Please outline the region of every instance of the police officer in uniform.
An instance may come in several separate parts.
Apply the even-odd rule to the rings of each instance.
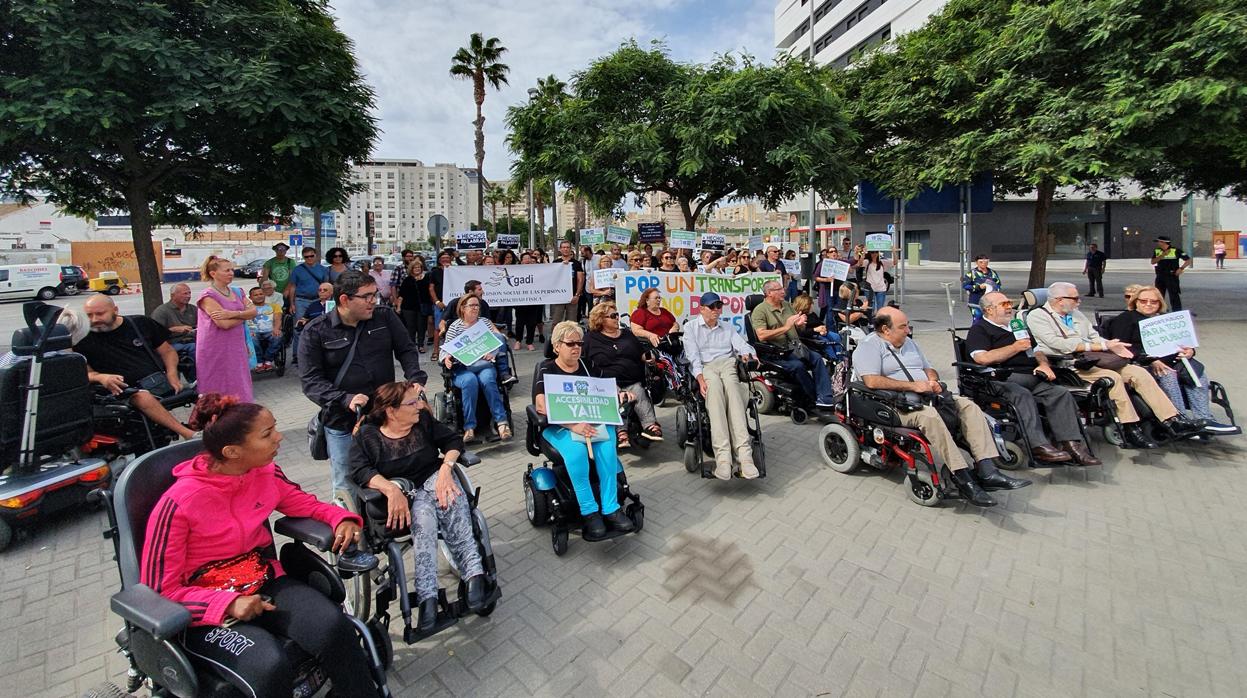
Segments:
[[[1182,250],[1172,246],[1170,238],[1166,236],[1160,236],[1155,239],[1157,246],[1154,250],[1151,262],[1155,269],[1155,286],[1163,293],[1167,294],[1170,307],[1175,311],[1182,310],[1180,282],[1179,277],[1186,269],[1192,265],[1192,259]]]

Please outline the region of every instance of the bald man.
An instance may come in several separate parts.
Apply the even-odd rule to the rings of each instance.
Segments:
[[[88,335],[74,346],[74,350],[83,355],[88,362],[88,379],[116,395],[129,387],[136,387],[163,374],[173,392],[182,390],[178,370],[178,355],[169,343],[169,330],[145,316],[122,316],[110,296],[98,294],[88,299],[84,306],[84,313],[90,326]],[[161,403],[157,396],[146,390],[141,390],[130,397],[129,404],[154,422],[169,429],[184,438],[193,438],[194,432],[180,423]]]
[[[178,283],[171,288],[169,301],[156,308],[151,315],[151,319],[163,326],[170,332],[169,342],[175,351],[189,350],[193,357],[197,323],[197,308],[190,303],[191,295],[191,288],[186,283]]]

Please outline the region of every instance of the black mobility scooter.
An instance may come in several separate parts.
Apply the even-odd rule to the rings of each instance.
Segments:
[[[561,556],[567,552],[570,531],[581,526],[582,518],[574,490],[561,455],[542,435],[542,430],[549,425],[547,419],[537,411],[533,404],[525,408],[528,422],[525,437],[525,447],[531,455],[545,458],[546,462],[536,467],[530,462],[523,477],[523,483],[526,511],[530,523],[535,527],[547,525],[551,526],[551,541],[555,554]],[[634,533],[639,533],[644,526],[644,507],[639,496],[630,491],[622,466],[617,474],[617,492],[619,504],[634,527]],[[590,469],[590,481],[595,495],[600,501],[600,489],[595,467]],[[604,540],[627,534],[609,529],[603,538],[586,540]]]
[[[748,343],[755,348],[759,363],[749,375],[748,387],[758,404],[759,412],[766,414],[788,414],[794,424],[805,424],[816,411],[821,412],[816,406],[814,396],[807,393],[785,368],[776,362],[792,353],[791,349],[783,349],[759,340],[751,324],[746,317],[745,325]],[[749,315],[763,300],[762,294],[754,294],[746,297],[746,310]]]
[[[130,665],[126,690],[132,693],[145,685],[153,696],[188,698],[202,696],[239,697],[243,695],[220,675],[221,669],[189,656],[178,640],[192,618],[187,608],[166,598],[140,582],[140,558],[149,517],[163,493],[174,484],[173,468],[204,450],[199,439],[178,443],[142,456],[128,467],[111,492],[102,492],[110,522],[104,535],[113,541],[123,590],[111,596],[110,606],[125,622],[115,639]],[[275,521],[274,532],[293,539],[280,547],[279,560],[286,573],[320,591],[337,604],[343,602],[347,592],[338,571],[312,549],[327,552],[333,541],[333,531],[328,525],[311,519],[286,517]],[[360,636],[380,698],[392,696],[386,685],[387,655],[381,650],[390,641],[385,627],[351,618]],[[327,681],[317,662],[291,642],[285,647],[296,668],[295,697],[313,696]],[[98,690],[97,695],[110,695]]]

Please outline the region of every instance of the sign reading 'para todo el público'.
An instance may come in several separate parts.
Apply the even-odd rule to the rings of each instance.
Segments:
[[[618,389],[615,379],[603,379],[571,375],[545,375],[543,379],[545,391],[548,421],[553,424],[570,424],[583,423],[621,425]]]
[[[443,345],[443,350],[450,354],[454,359],[465,365],[470,366],[492,352],[496,352],[502,347],[502,343],[494,333],[489,331],[488,323],[478,320],[453,339]]]
[[[1164,357],[1177,353],[1183,347],[1194,348],[1199,346],[1190,311],[1183,310],[1143,319],[1138,324],[1141,340],[1144,350],[1149,356]]]

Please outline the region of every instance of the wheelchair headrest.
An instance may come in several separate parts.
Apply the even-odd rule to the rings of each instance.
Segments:
[[[1023,291],[1022,298],[1022,309],[1032,309],[1044,305],[1047,301],[1048,293],[1046,288],[1036,288]]]
[[[113,505],[117,519],[120,555],[118,562],[124,587],[128,588],[140,581],[140,559],[148,520],[159,499],[175,482],[172,471],[176,465],[191,459],[204,450],[202,441],[198,438],[170,445],[145,454],[127,466],[113,489]]]
[[[27,327],[15,330],[11,342],[11,349],[14,354],[21,356],[33,356],[51,351],[66,350],[72,347],[72,341],[69,331],[56,323],[64,308],[39,301],[34,301],[23,304],[23,314]]]
[[[764,297],[763,294],[751,294],[746,297],[745,304],[746,311],[751,313],[762,301]]]

